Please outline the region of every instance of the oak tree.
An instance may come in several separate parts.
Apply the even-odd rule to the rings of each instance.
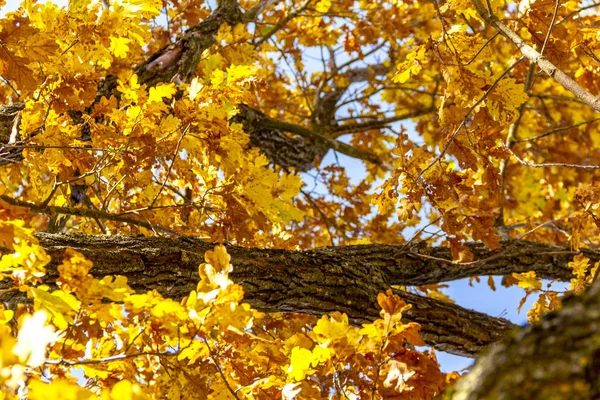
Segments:
[[[207,399],[377,399],[469,399],[596,398],[600,396],[600,287],[598,283],[600,224],[600,27],[597,22],[600,3],[580,0],[216,0],[71,0],[67,6],[24,0],[19,9],[0,18],[0,302],[0,398]],[[525,327],[457,305],[444,292],[448,281],[485,277],[495,291],[493,276],[502,276],[503,286],[517,285],[536,300]],[[471,372],[441,373],[435,351],[478,358]],[[556,281],[569,283],[565,292],[551,285]]]

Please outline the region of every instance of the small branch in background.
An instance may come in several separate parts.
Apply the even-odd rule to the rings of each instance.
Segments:
[[[600,165],[584,165],[564,163],[553,163],[555,162],[547,163],[541,163],[537,164],[525,161],[518,157],[512,150],[507,148],[507,149],[516,160],[523,165],[530,167],[537,168],[557,167],[570,168],[589,170],[600,170]]]
[[[421,180],[422,176],[438,162],[441,161],[444,156],[447,152],[450,146],[454,141],[461,129],[464,129],[471,114],[488,96],[495,88],[502,79],[521,62],[525,59],[525,57],[521,57],[510,66],[495,80],[481,97],[467,112],[459,125],[453,133],[438,156],[426,167],[420,172],[416,178],[416,181]]]
[[[484,20],[497,30],[517,47],[525,57],[535,64],[550,77],[585,103],[596,111],[600,111],[600,98],[591,94],[565,73],[553,64],[539,52],[529,45],[516,33],[509,28],[495,16],[486,10],[480,0],[471,0],[475,7]]]
[[[531,142],[549,136],[553,134],[570,130],[577,127],[589,124],[600,121],[600,118],[596,118],[591,120],[585,121],[577,124],[564,127],[557,128],[536,136],[528,138],[520,139],[514,139],[513,142],[518,143]]]
[[[99,210],[95,210],[86,208],[64,207],[56,206],[44,206],[25,201],[17,200],[9,196],[4,195],[0,195],[0,200],[4,201],[12,206],[23,207],[27,208],[35,212],[52,215],[56,214],[73,215],[87,218],[109,220],[138,226],[155,231],[159,231],[168,234],[177,235],[175,232],[169,229],[161,227],[151,223],[137,220],[132,218],[114,214]]]

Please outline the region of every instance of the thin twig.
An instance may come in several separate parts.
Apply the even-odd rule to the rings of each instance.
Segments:
[[[225,376],[220,365],[216,359],[208,342],[206,338],[202,337],[202,339],[204,342],[206,346],[210,356],[225,385],[234,398],[239,400],[239,398],[236,393],[230,385]]]
[[[169,166],[164,180],[159,190],[155,195],[149,207],[155,206],[154,205],[165,186],[168,180],[174,164],[177,158],[179,150],[181,143],[187,132],[190,126],[189,123],[182,133],[182,134],[177,143],[175,151],[173,155],[173,159]]]
[[[547,225],[553,225],[557,222],[563,221],[571,217],[572,216],[566,216],[568,217],[564,217],[550,221],[545,222],[526,232],[518,238],[522,239],[538,230],[538,229],[542,228]]]
[[[329,235],[331,246],[335,246],[335,244],[333,236],[331,233],[331,231],[329,223],[327,219],[327,217],[321,209],[312,198],[309,194],[305,191],[301,189],[301,193],[306,197],[313,206],[314,209],[320,214],[323,221],[326,227],[328,235]]]
[[[564,163],[541,163],[537,164],[528,162],[523,160],[516,155],[512,150],[507,148],[507,149],[516,160],[523,165],[530,167],[537,168],[557,167],[570,168],[589,170],[600,170],[600,165],[584,165]]]
[[[600,2],[598,3],[594,3],[583,7],[568,14],[555,25],[559,25],[565,22],[574,16],[588,9],[596,7],[600,7]]]
[[[504,211],[506,187],[506,178],[509,161],[508,159],[503,159],[500,164],[500,172],[501,179],[500,192],[500,197],[501,205],[500,210],[496,219],[495,226],[498,233],[502,239],[508,239],[509,235],[504,222]],[[516,137],[525,108],[526,101],[519,106],[517,118],[515,122],[511,124],[504,144],[510,149],[514,146]],[[536,69],[535,64],[531,62],[528,71],[526,78],[524,90],[527,95],[530,91],[533,84],[535,69]]]
[[[497,31],[491,38],[486,41],[483,45],[469,61],[465,63],[449,63],[444,61],[439,53],[435,52],[438,53],[439,58],[443,65],[448,66],[467,66],[471,64],[479,55],[496,37],[500,35]]]
[[[508,39],[520,50],[524,57],[537,64],[539,68],[554,80],[581,100],[595,110],[600,112],[600,99],[589,92],[551,62],[536,50],[525,42],[520,36],[509,28],[495,16],[487,12],[480,0],[470,0],[484,20]]]
[[[121,354],[113,356],[106,357],[98,359],[94,359],[78,361],[70,361],[62,359],[58,360],[46,360],[44,364],[53,365],[60,365],[73,366],[91,364],[98,364],[110,362],[120,360],[139,357],[148,355],[153,356],[164,357],[168,357],[177,356],[180,352],[164,352],[148,351],[134,354]]]
[[[336,127],[331,130],[331,136],[336,138],[343,135],[372,129],[376,129],[384,127],[389,124],[403,120],[416,118],[434,112],[435,108],[431,107],[427,107],[420,110],[410,112],[396,116],[368,122],[364,123],[359,123],[347,124]]]
[[[19,207],[24,207],[36,212],[50,215],[57,214],[73,215],[88,218],[96,218],[130,224],[152,230],[156,228],[160,231],[168,234],[177,235],[176,232],[164,227],[156,226],[147,222],[141,221],[135,219],[114,214],[99,210],[94,210],[86,208],[65,207],[53,206],[44,206],[26,201],[18,200],[6,195],[0,195],[0,199],[11,205]]]
[[[521,139],[515,139],[513,143],[518,143],[529,142],[537,140],[546,137],[555,133],[557,133],[570,130],[577,127],[595,122],[600,121],[600,118],[596,118],[591,120],[585,121],[577,124],[559,128],[554,129],[533,137]]]
[[[540,55],[543,56],[547,47],[548,43],[558,15],[558,11],[560,4],[560,0],[556,0],[555,2],[555,6],[553,16],[548,30],[541,50],[540,51]]]

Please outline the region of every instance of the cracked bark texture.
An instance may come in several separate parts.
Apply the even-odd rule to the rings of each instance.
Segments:
[[[524,328],[513,334],[503,342],[492,347],[486,355],[480,357],[472,371],[458,383],[454,393],[446,397],[455,400],[475,400],[479,399],[512,400],[546,399],[567,400],[599,399],[600,393],[600,281],[596,283],[581,295],[565,299],[562,310],[546,315],[539,324]]]
[[[499,275],[535,270],[539,275],[567,281],[572,276],[568,264],[574,253],[565,248],[526,241],[504,241],[502,250],[488,251],[482,244],[469,244],[477,260],[469,265],[451,263],[449,249],[428,247],[423,242],[402,246],[368,245],[329,247],[304,251],[246,248],[228,245],[234,268],[230,278],[244,288],[247,302],[257,309],[267,312],[301,312],[319,315],[335,311],[345,312],[357,324],[371,321],[378,317],[379,309],[375,301],[377,293],[387,290],[392,285],[418,285],[453,280],[475,275]],[[74,248],[94,262],[93,276],[124,275],[133,289],[143,292],[154,289],[171,298],[180,299],[194,289],[198,279],[197,266],[203,262],[204,251],[214,248],[213,244],[191,238],[154,238],[115,236],[64,235],[39,233],[37,237],[52,257],[45,283],[53,284],[57,276],[56,268],[61,262],[65,248]],[[503,337],[515,326],[508,321],[479,313],[451,304],[400,291],[399,295],[414,306],[405,317],[421,324],[423,336],[427,343],[452,354],[472,356]],[[0,300],[14,303],[25,300],[9,292],[0,294]],[[584,254],[594,261],[600,260],[600,252],[585,249]]]

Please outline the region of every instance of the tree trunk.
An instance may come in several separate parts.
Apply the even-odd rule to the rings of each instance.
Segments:
[[[505,341],[496,345],[484,356],[480,358],[471,372],[459,382],[455,393],[450,397],[454,400],[473,400],[484,399],[505,400],[555,399],[559,400],[574,399],[600,399],[600,282],[596,282],[589,290],[579,296],[574,296],[564,301],[562,310],[545,315],[539,324],[526,327],[513,334]]]

